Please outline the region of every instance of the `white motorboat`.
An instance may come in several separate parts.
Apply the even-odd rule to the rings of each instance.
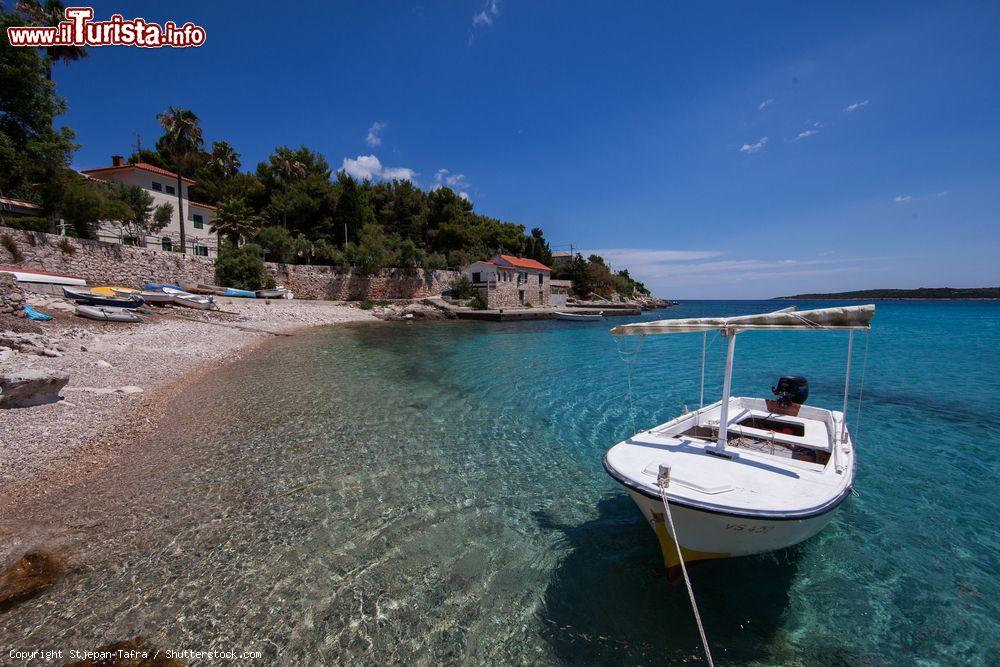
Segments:
[[[566,321],[599,321],[603,319],[603,311],[596,313],[574,313],[558,312],[554,313],[554,319]]]
[[[792,309],[743,317],[678,319],[622,325],[611,330],[616,336],[719,331],[728,342],[722,400],[640,433],[610,448],[603,463],[609,475],[625,487],[658,537],[671,579],[677,576],[681,555],[685,562],[761,553],[791,546],[816,535],[830,521],[836,508],[849,496],[855,480],[855,448],[845,418],[850,380],[850,366],[854,330],[868,331],[875,309],[873,304],[796,312]],[[736,397],[730,396],[734,349],[737,334],[753,330],[770,331],[805,330],[850,330],[843,410],[837,411],[805,405],[809,389],[804,377],[785,376],[772,389],[774,399]],[[702,397],[704,393],[704,347],[702,361]]]

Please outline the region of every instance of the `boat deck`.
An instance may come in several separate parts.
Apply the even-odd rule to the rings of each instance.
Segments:
[[[732,398],[730,402],[727,457],[715,455],[721,403],[715,404],[634,436],[609,450],[606,460],[609,470],[619,481],[648,495],[658,496],[657,476],[661,464],[671,465],[671,481],[668,494],[671,498],[722,511],[731,510],[784,514],[807,513],[817,510],[840,498],[853,482],[853,453],[848,445],[838,452],[838,465],[833,465],[831,452],[841,413],[804,406],[799,416],[777,415],[767,411],[765,402],[760,399]],[[761,427],[776,426],[780,429],[787,424],[791,434]]]

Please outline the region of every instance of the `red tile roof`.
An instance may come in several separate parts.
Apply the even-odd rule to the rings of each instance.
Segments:
[[[177,180],[177,174],[148,163],[142,162],[138,163],[84,170],[80,172],[86,174],[101,173],[131,169],[140,169]],[[197,182],[187,177],[182,177],[182,181],[192,185]]]
[[[189,201],[190,205],[214,211],[216,211],[217,207],[207,204],[194,201]]]
[[[506,255],[498,255],[501,259],[518,268],[529,269],[544,271],[551,271],[551,268],[533,259],[524,258]]]

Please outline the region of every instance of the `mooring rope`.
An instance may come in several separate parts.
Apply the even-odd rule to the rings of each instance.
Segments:
[[[670,533],[675,544],[680,565],[689,596],[690,601],[709,667],[714,667],[713,661],[705,632],[684,560],[680,543],[673,521],[666,491],[670,481],[670,466],[661,464],[659,469],[658,484],[662,501],[670,527]]]

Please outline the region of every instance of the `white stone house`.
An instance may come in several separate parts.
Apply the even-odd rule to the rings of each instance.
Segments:
[[[535,260],[508,255],[496,255],[492,260],[475,262],[466,267],[464,272],[478,292],[480,297],[490,309],[549,305],[551,268]]]
[[[155,236],[142,239],[133,239],[126,236],[117,223],[104,223],[98,233],[100,240],[157,248],[168,251],[178,250],[180,242],[180,222],[176,189],[178,184],[176,174],[147,163],[127,164],[123,156],[112,156],[112,166],[82,170],[81,173],[90,178],[105,181],[139,186],[152,196],[154,209],[165,202],[173,207],[171,222]],[[211,233],[211,222],[216,214],[216,208],[210,205],[192,201],[188,197],[188,188],[196,182],[190,178],[182,177],[181,188],[185,220],[185,232],[187,252],[202,256],[216,256],[218,251],[217,235]]]

